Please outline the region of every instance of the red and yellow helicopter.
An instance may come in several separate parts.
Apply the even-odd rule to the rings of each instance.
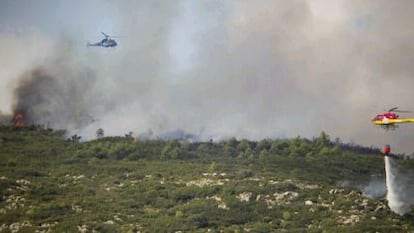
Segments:
[[[378,125],[388,130],[390,129],[394,130],[399,126],[396,124],[405,123],[414,123],[414,118],[400,118],[400,117],[397,113],[410,113],[413,111],[406,111],[398,110],[398,107],[395,107],[388,110],[384,113],[376,115],[372,120],[371,120],[373,124]]]

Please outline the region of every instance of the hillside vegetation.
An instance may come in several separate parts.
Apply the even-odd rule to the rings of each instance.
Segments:
[[[379,176],[384,175],[384,162],[378,150],[332,142],[325,133],[311,140],[302,138],[253,141],[232,139],[218,142],[159,141],[155,140],[137,141],[129,137],[108,137],[82,143],[66,139],[63,131],[2,127],[0,131],[0,232],[405,232],[414,231],[412,215],[399,216],[389,210],[384,199],[374,200],[364,197],[358,189],[338,186],[345,180],[367,184],[373,175]]]

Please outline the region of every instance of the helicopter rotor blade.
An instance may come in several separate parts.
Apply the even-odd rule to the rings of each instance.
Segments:
[[[123,38],[127,36],[115,36],[109,35],[103,32],[101,32],[105,37],[105,38],[109,39],[110,38]]]
[[[115,38],[125,38],[127,36],[110,36],[108,37]]]
[[[412,113],[412,111],[398,110],[394,110],[396,111],[392,111],[394,112],[407,113]]]
[[[393,112],[408,113],[412,113],[413,111],[402,110],[398,110],[397,111],[398,107],[394,107],[392,108],[384,111],[389,112]]]

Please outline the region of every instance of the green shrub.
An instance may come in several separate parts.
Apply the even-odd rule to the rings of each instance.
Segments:
[[[56,203],[52,202],[54,203],[45,204],[39,205],[41,206],[34,207],[30,210],[29,211],[30,218],[37,221],[56,221],[61,220],[70,210],[71,212],[71,207],[65,204],[60,204]]]

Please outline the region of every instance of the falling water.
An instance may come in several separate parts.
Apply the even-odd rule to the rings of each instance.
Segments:
[[[414,205],[414,195],[413,197],[414,189],[413,179],[414,177],[414,172],[407,169],[398,164],[396,160],[385,155],[385,168],[386,176],[387,196],[388,204],[390,209],[394,212],[400,215],[404,215],[410,211]]]

